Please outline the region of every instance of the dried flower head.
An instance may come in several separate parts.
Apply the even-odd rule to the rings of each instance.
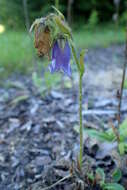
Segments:
[[[63,15],[55,8],[56,14],[50,14],[43,18],[36,19],[34,23],[32,25],[30,30],[31,32],[34,27],[35,36],[34,34],[35,40],[34,44],[38,52],[38,55],[41,56],[47,55],[49,58],[49,54],[50,56],[51,63],[49,67],[49,68],[51,72],[52,73],[60,71],[65,72],[63,73],[70,77],[71,75],[71,65],[70,67],[71,51],[70,40],[72,40],[71,30],[67,24],[65,20]]]
[[[41,26],[42,24],[38,25],[36,25],[35,30],[35,40],[34,45],[35,43],[35,49],[36,47],[38,51],[38,55],[40,56],[49,55],[49,52],[51,48],[51,39],[50,30],[48,26],[44,27]]]

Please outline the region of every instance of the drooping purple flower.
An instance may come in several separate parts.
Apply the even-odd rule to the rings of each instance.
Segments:
[[[49,67],[51,73],[57,72],[59,71],[63,71],[64,73],[65,74],[69,76],[70,78],[71,74],[71,70],[70,61],[71,55],[71,51],[68,41],[65,42],[65,44],[64,48],[61,48],[58,42],[59,41],[56,41],[53,46],[52,53],[52,61],[50,66]]]

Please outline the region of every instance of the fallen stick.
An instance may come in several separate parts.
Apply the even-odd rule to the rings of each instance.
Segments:
[[[99,116],[104,115],[114,115],[118,113],[118,111],[116,110],[99,110],[92,109],[88,110],[84,110],[83,112],[83,115],[101,115]],[[127,108],[120,111],[124,113],[125,112],[127,112]]]
[[[70,178],[71,176],[72,178],[72,174],[70,174],[66,176],[55,183],[50,186],[40,189],[41,190],[48,190],[54,187],[59,184],[65,180]]]

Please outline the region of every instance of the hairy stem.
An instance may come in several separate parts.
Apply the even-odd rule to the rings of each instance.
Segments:
[[[78,69],[79,75],[79,123],[80,129],[79,127],[80,139],[80,146],[79,161],[79,165],[80,169],[82,168],[82,164],[83,150],[83,134],[82,119],[82,81],[83,73],[81,71],[80,64],[77,57],[76,52],[76,51],[73,44],[71,40],[70,39],[70,43],[72,51],[73,56]]]
[[[82,76],[80,73],[79,78],[79,118],[80,132],[80,151],[79,158],[80,170],[82,167],[82,163],[83,149],[83,134],[82,119]]]

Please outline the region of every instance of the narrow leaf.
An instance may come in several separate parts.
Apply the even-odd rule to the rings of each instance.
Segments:
[[[58,13],[58,14],[61,18],[62,19],[64,20],[64,15],[54,6],[51,7]]]
[[[62,32],[66,35],[68,35],[71,39],[71,31],[69,27],[68,27],[66,23],[57,16],[55,16],[54,19],[55,22],[61,31]]]

